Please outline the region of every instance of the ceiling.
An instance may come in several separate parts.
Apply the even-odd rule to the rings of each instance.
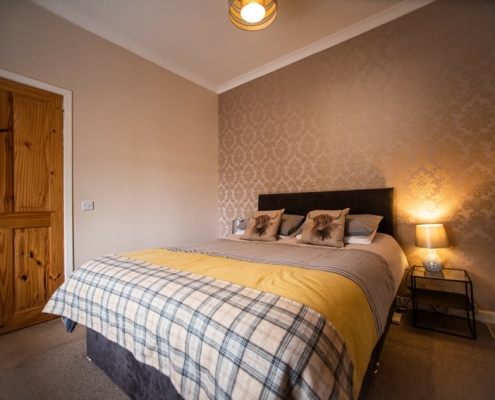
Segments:
[[[278,15],[273,24],[263,31],[249,32],[238,29],[230,21],[228,15],[228,0],[30,0],[40,6],[152,62],[216,93],[221,93],[367,31],[430,3],[435,0],[278,0]]]

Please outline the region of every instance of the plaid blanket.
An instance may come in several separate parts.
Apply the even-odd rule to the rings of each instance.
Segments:
[[[110,255],[93,260],[75,271],[71,276],[54,294],[43,312],[61,315],[94,330],[133,353],[136,359],[154,367],[168,376],[179,393],[187,399],[352,399],[353,365],[342,339],[332,325],[317,312],[301,304],[285,298],[205,276],[201,276],[115,255]]]

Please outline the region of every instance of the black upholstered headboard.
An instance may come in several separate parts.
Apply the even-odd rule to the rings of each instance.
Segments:
[[[377,231],[395,236],[394,188],[381,188],[379,189],[367,189],[319,192],[290,193],[270,194],[260,194],[258,201],[258,210],[263,211],[285,208],[285,214],[307,215],[307,213],[313,210],[334,210],[350,208],[350,214],[371,214],[383,216],[382,220]]]

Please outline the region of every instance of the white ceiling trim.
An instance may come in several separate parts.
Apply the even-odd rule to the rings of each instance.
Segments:
[[[400,17],[415,10],[434,2],[435,0],[406,0],[397,5],[379,13],[345,29],[329,36],[299,50],[254,70],[219,86],[217,90],[219,94],[234,88],[255,79],[296,62],[307,57],[334,46],[377,27]]]
[[[218,85],[165,58],[122,35],[89,18],[70,7],[54,0],[31,0],[32,2],[93,33],[133,53],[213,92],[219,94],[291,64],[302,59],[336,45],[402,16],[408,13],[434,2],[435,0],[406,0],[392,7],[343,30],[292,53],[267,64],[248,73],[240,76],[224,84]]]

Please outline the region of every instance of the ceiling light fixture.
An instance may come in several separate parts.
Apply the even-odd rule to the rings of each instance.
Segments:
[[[277,15],[277,0],[229,0],[229,15],[230,19],[234,25],[241,29],[249,31],[254,31],[261,30],[269,26],[275,19]]]

